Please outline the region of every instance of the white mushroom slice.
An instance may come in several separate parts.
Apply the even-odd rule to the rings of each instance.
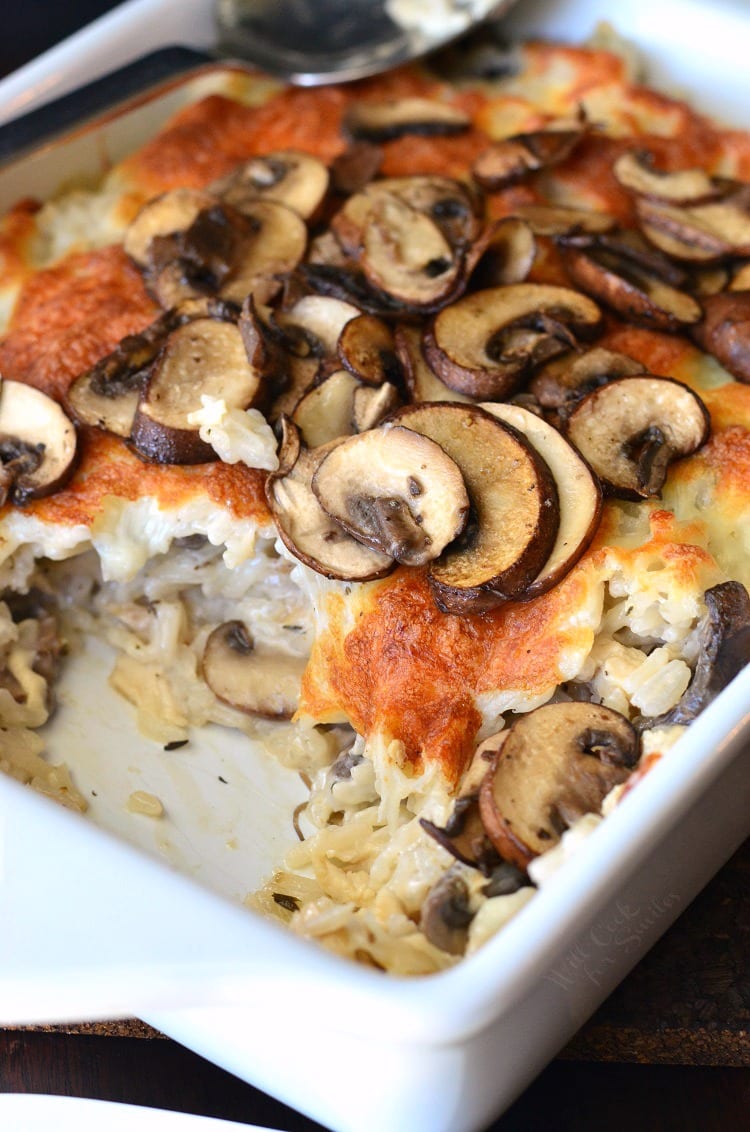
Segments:
[[[301,445],[299,432],[291,421],[284,417],[279,470],[267,478],[266,496],[281,539],[292,554],[307,566],[328,578],[356,581],[367,581],[386,576],[395,566],[393,558],[373,550],[354,538],[321,507],[311,487],[312,479],[320,463],[340,441],[336,440],[315,450],[309,450]]]
[[[598,481],[586,463],[558,431],[537,415],[520,406],[503,403],[485,403],[481,407],[494,416],[517,429],[529,442],[545,461],[551,472],[557,488],[559,508],[559,523],[556,540],[548,559],[537,576],[523,594],[524,601],[534,598],[555,586],[572,568],[590,544],[597,530],[601,513],[602,495]]]
[[[340,369],[332,373],[323,381],[304,394],[292,413],[292,420],[301,432],[303,442],[310,448],[316,448],[337,438],[349,436],[355,431],[353,422],[354,396],[359,384],[356,378],[346,370]]]
[[[616,225],[616,218],[611,214],[589,210],[541,204],[518,205],[514,210],[513,216],[518,219],[524,221],[535,235],[546,236],[557,236],[574,232],[600,233],[610,231]]]
[[[590,129],[583,114],[577,118],[553,120],[541,129],[516,135],[496,142],[478,157],[472,167],[472,174],[477,183],[490,192],[502,189],[536,171],[564,160]]]
[[[133,424],[131,439],[138,451],[149,460],[161,463],[197,463],[217,458],[213,448],[199,437],[199,425],[189,423],[188,416],[202,409],[202,395],[224,400],[229,409],[251,407],[261,393],[261,377],[248,360],[240,330],[232,323],[211,319],[196,319],[172,332],[154,366],[141,398]]]
[[[238,255],[230,274],[219,290],[222,298],[241,304],[251,292],[258,303],[266,303],[279,292],[285,277],[293,271],[303,258],[307,243],[307,228],[300,215],[283,205],[269,200],[259,200],[246,208],[243,215],[251,221],[252,233]]]
[[[571,289],[530,283],[521,283],[475,292],[442,309],[424,332],[424,351],[427,362],[446,385],[471,397],[490,399],[502,399],[512,394],[527,371],[575,344],[574,334],[590,335],[600,327],[601,311],[590,299]]]
[[[371,101],[359,100],[352,103],[345,113],[342,123],[342,130],[351,138],[377,142],[392,140],[407,134],[416,134],[424,136],[450,135],[463,132],[469,128],[471,121],[467,114],[446,102],[417,97],[408,97],[381,101]]]
[[[623,187],[636,194],[678,204],[688,204],[706,200],[721,194],[725,189],[700,168],[693,168],[669,172],[664,172],[654,168],[652,155],[647,151],[632,150],[620,155],[613,164],[613,174]]]
[[[397,388],[389,382],[385,382],[378,387],[359,385],[354,391],[352,414],[353,425],[356,432],[363,432],[375,427],[388,415],[397,409],[401,403]]]
[[[148,263],[150,245],[155,237],[168,236],[188,229],[200,212],[217,204],[217,198],[208,191],[184,188],[167,191],[147,202],[140,210],[126,231],[123,243],[125,252],[141,267]]]
[[[297,708],[301,692],[301,682],[306,663],[304,659],[291,656],[269,646],[256,643],[243,622],[236,620],[219,625],[207,639],[202,660],[202,673],[206,682],[218,699],[243,712],[271,719],[290,719]]]
[[[349,321],[359,316],[361,312],[357,306],[340,299],[319,295],[309,295],[301,298],[288,310],[275,312],[274,320],[277,326],[291,338],[297,337],[302,339],[315,356],[331,358],[337,356],[337,347],[342,331]]]
[[[611,492],[624,498],[639,499],[657,495],[665,482],[668,466],[673,460],[696,451],[709,438],[710,418],[700,398],[686,386],[667,378],[644,375],[616,379],[591,392],[576,404],[566,422],[566,434]]]
[[[426,362],[422,348],[422,334],[418,327],[406,325],[397,326],[395,334],[395,344],[404,372],[406,384],[411,400],[417,402],[455,401],[468,404],[472,399],[448,387],[434,372]]]
[[[386,425],[350,438],[335,447],[320,464],[312,480],[312,488],[322,507],[358,540],[406,565],[418,566],[434,560],[464,529],[469,509],[469,500],[461,473],[455,462],[432,440],[409,429],[396,425]]]
[[[610,708],[587,702],[563,702],[545,705],[515,719],[479,791],[480,814],[488,836],[502,857],[524,871],[533,858],[554,847],[565,830],[586,813],[598,813],[608,792],[628,778],[639,757],[638,735],[625,717]]]
[[[628,355],[596,347],[582,353],[569,354],[548,363],[530,382],[529,390],[544,409],[559,409],[568,402],[586,394],[596,387],[612,379],[646,372],[643,364]]]
[[[438,606],[446,612],[466,613],[483,611],[521,594],[534,580],[549,557],[557,535],[558,507],[554,480],[544,461],[516,431],[473,405],[438,403],[404,407],[392,419],[397,423],[431,438],[453,459],[461,471],[472,505],[472,514],[463,537],[431,564],[428,577]]]
[[[304,219],[312,217],[318,210],[328,190],[329,174],[327,167],[318,158],[298,150],[287,149],[274,151],[250,159],[210,186],[210,191],[242,212],[249,206],[248,212],[252,215],[252,207],[257,199],[271,200],[289,207]]]
[[[486,246],[479,258],[472,276],[472,285],[484,288],[514,284],[522,282],[527,278],[537,253],[537,246],[531,226],[515,215],[503,219],[492,225],[486,236]]]
[[[731,281],[729,288],[730,291],[745,291],[750,290],[750,262],[745,262],[739,266],[733,275]]]
[[[0,503],[9,502],[20,505],[55,492],[63,486],[74,470],[77,452],[77,435],[74,425],[57,402],[42,392],[21,382],[6,380],[0,386]]]

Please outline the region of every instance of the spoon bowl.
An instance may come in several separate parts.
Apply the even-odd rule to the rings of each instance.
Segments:
[[[215,0],[221,52],[248,60],[263,69],[298,85],[311,86],[360,79],[417,59],[451,42],[484,21],[499,18],[516,0],[393,0],[387,5],[381,0]]]

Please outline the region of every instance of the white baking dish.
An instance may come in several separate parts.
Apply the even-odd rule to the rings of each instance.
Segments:
[[[336,1130],[358,1132],[410,1127],[415,1132],[467,1132],[481,1128],[526,1085],[644,953],[747,834],[750,809],[750,669],[743,673],[692,726],[681,744],[631,793],[575,856],[496,939],[451,972],[410,982],[351,966],[245,911],[238,902],[266,873],[293,835],[287,816],[302,789],[292,776],[271,765],[260,751],[218,732],[206,733],[185,758],[159,761],[145,742],[133,738],[127,707],[104,696],[101,655],[93,653],[75,663],[62,693],[88,709],[54,744],[68,751],[82,787],[97,790],[91,813],[102,830],[6,779],[0,779],[0,1022],[14,1023],[138,1015],[190,1047]],[[666,80],[692,84],[698,102],[730,74],[741,105],[744,61],[737,9],[732,6],[652,5],[637,0],[618,12],[618,29],[670,61]],[[123,62],[123,43],[145,50],[172,34],[175,5],[136,0],[33,66],[44,91],[56,90],[97,51],[112,62]],[[515,22],[582,39],[610,6],[592,3],[526,5]],[[722,70],[693,73],[674,31],[690,22],[697,39],[701,19],[723,43]],[[166,838],[160,824],[122,813],[122,802],[141,782],[145,762],[171,817]],[[196,34],[182,41],[205,47],[209,0],[181,3],[185,29],[194,13]],[[640,20],[648,11],[648,34],[639,36]],[[37,173],[55,158],[35,157]]]

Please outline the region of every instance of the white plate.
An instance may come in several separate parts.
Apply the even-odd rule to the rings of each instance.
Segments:
[[[0,1127],[15,1132],[78,1132],[101,1132],[105,1128],[110,1132],[132,1132],[135,1127],[141,1132],[231,1132],[236,1129],[245,1132],[275,1132],[257,1126],[151,1108],[90,1099],[30,1094],[0,1094]]]

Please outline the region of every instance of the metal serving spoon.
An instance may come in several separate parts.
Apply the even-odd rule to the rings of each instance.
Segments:
[[[424,55],[451,42],[481,22],[501,16],[517,0],[329,0],[215,0],[221,52],[245,58],[265,70],[297,84],[311,86],[357,79],[384,71]]]

